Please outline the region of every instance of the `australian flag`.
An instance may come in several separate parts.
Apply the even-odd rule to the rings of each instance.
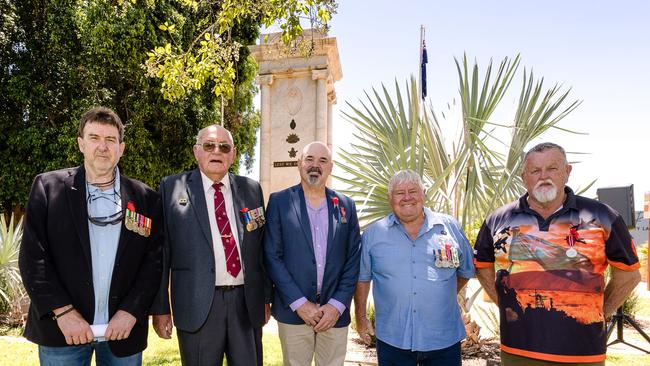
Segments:
[[[421,92],[421,96],[424,100],[427,95],[426,69],[426,65],[428,62],[427,52],[425,44],[423,40],[421,51]]]

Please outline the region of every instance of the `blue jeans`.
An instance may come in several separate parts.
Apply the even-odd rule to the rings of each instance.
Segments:
[[[401,349],[390,345],[377,339],[377,356],[379,366],[461,366],[461,355],[460,342],[446,348],[432,351],[414,351]]]
[[[41,366],[90,366],[91,358],[94,350],[97,366],[141,366],[142,362],[142,352],[126,357],[118,357],[114,355],[109,348],[108,342],[93,342],[93,343],[75,346],[53,347],[39,345],[39,358]]]

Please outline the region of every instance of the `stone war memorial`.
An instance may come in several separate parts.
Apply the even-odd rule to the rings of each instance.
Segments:
[[[334,83],[341,79],[342,75],[336,39],[318,31],[305,30],[302,37],[305,44],[312,44],[310,51],[302,51],[283,44],[279,32],[260,36],[260,44],[249,47],[252,55],[259,65],[259,73],[257,78],[261,91],[260,173],[260,180],[266,201],[271,193],[298,183],[300,179],[297,167],[297,160],[303,147],[313,141],[323,141],[332,150],[332,107],[336,102]]]

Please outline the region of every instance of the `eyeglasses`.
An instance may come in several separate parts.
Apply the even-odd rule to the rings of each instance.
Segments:
[[[102,226],[113,225],[121,223],[124,217],[125,212],[122,208],[120,193],[114,192],[112,199],[106,196],[102,195],[89,195],[87,200],[88,208],[88,220],[93,224],[98,226]],[[116,209],[119,208],[119,210],[112,214],[107,216],[97,216],[93,217],[90,213],[90,207],[91,203],[98,200],[106,200],[115,205]]]
[[[201,144],[197,144],[197,146],[201,146],[202,148],[205,152],[214,152],[216,147],[217,148],[219,152],[226,154],[230,152],[232,149],[232,145],[228,144],[230,143],[220,142],[218,143],[210,141],[206,141]]]

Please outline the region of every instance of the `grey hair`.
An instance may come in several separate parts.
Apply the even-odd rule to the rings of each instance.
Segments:
[[[551,149],[556,149],[561,152],[564,158],[565,164],[568,164],[566,153],[563,147],[557,144],[550,142],[544,142],[536,145],[527,152],[526,153],[524,157],[524,163],[526,162],[529,157],[532,153],[538,153]]]
[[[200,129],[195,137],[196,143],[197,145],[200,144],[200,140],[201,136],[204,131],[214,127],[219,128],[223,128],[226,132],[231,142],[234,144],[234,140],[230,131],[227,129],[221,126],[216,124],[213,124]]]
[[[424,185],[422,180],[419,174],[413,170],[410,169],[400,170],[400,171],[396,172],[390,180],[388,186],[388,195],[391,195],[395,185],[406,183],[412,183],[417,184],[420,189],[424,190]]]

